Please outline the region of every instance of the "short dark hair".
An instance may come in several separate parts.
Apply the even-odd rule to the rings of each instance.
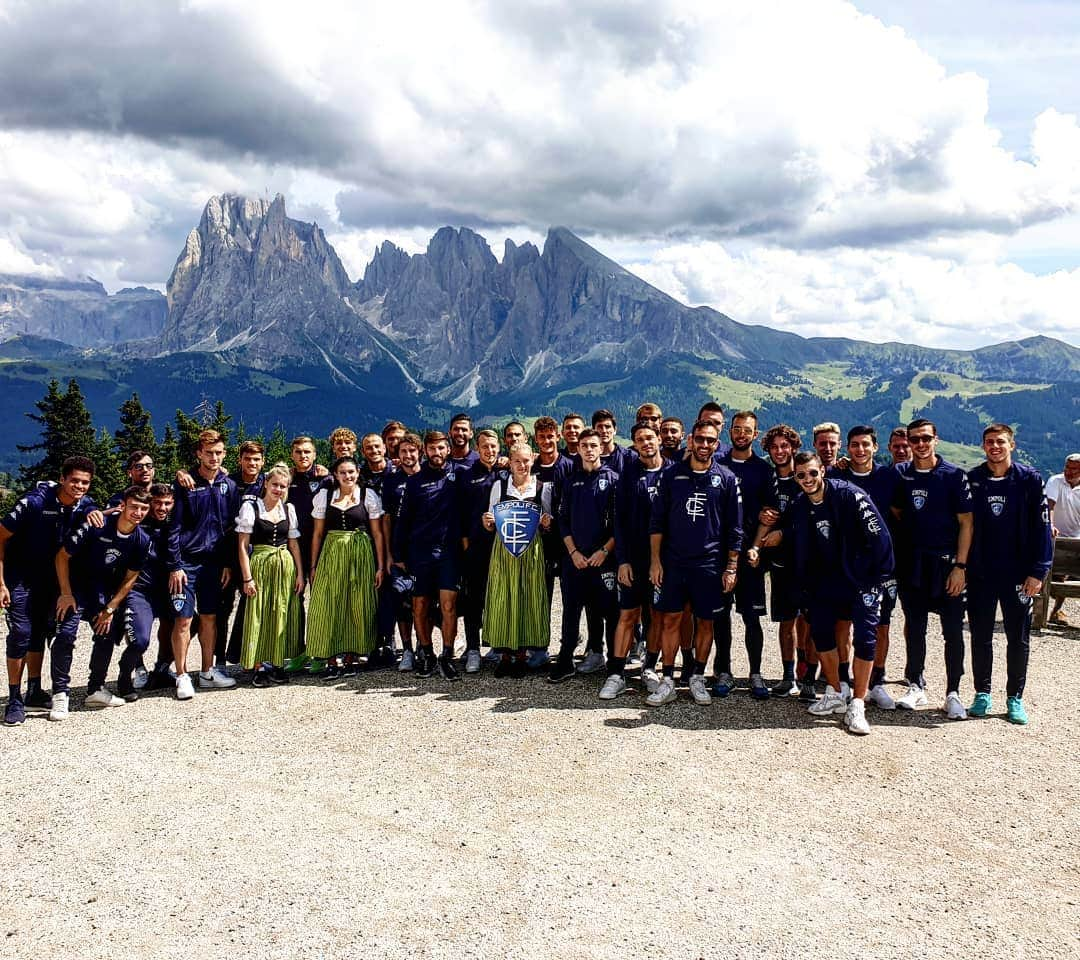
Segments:
[[[699,421],[703,419],[705,413],[719,413],[722,417],[724,413],[723,407],[718,403],[714,401],[708,401],[702,405],[698,412],[697,419]]]
[[[147,457],[153,459],[151,454],[145,450],[137,449],[130,453],[125,462],[125,470],[131,470],[136,463]]]
[[[576,412],[569,412],[564,415],[562,419],[563,425],[567,421],[572,419],[581,421],[583,424],[586,422],[584,417],[580,413]]]
[[[757,414],[753,411],[749,410],[740,410],[731,415],[731,421],[733,424],[735,420],[742,419],[752,419],[754,422],[756,427],[758,420]]]
[[[125,502],[132,500],[142,504],[149,505],[151,497],[150,493],[140,486],[136,485],[131,485],[122,492],[122,500]]]
[[[69,457],[63,461],[61,468],[61,479],[66,478],[72,473],[76,471],[87,472],[93,477],[96,472],[96,467],[94,461],[87,457],[79,455]]]
[[[451,428],[455,423],[462,422],[467,422],[472,427],[472,419],[470,415],[464,412],[458,412],[451,417],[450,424]]]
[[[796,467],[803,465],[815,459],[820,464],[822,464],[820,455],[812,449],[798,452],[793,459],[793,465]]]
[[[695,421],[691,430],[691,435],[697,433],[700,429],[709,428],[717,431],[719,437],[719,430],[717,426],[709,420],[708,420],[702,418]]]
[[[665,424],[671,422],[677,423],[681,429],[685,430],[685,423],[677,416],[670,415],[662,418],[661,427]]]
[[[165,497],[174,498],[174,492],[171,486],[165,483],[155,482],[149,486],[149,494],[151,498],[163,498]]]
[[[579,441],[594,437],[599,438],[599,434],[595,429],[587,427],[580,432]]]
[[[875,445],[878,443],[876,431],[872,425],[863,424],[852,427],[847,434],[847,442],[850,443],[855,437],[862,436],[869,436]]]
[[[604,421],[610,420],[614,428],[617,426],[615,415],[609,410],[601,408],[593,412],[591,420],[593,427]]]
[[[388,434],[399,429],[404,431],[407,430],[406,426],[401,421],[395,420],[390,420],[383,426],[381,433],[383,439],[385,440]]]
[[[786,438],[794,451],[798,451],[802,444],[801,435],[787,424],[778,424],[768,429],[761,440],[761,446],[767,452],[769,447],[777,437],[781,437]]]
[[[936,424],[931,420],[924,418],[917,418],[908,423],[906,430],[910,436],[911,431],[926,427],[930,427],[935,437],[937,436]]]
[[[541,431],[548,431],[553,430],[558,432],[559,428],[559,424],[552,417],[546,416],[541,416],[534,421],[533,428],[533,435]]]
[[[265,451],[263,444],[255,440],[245,440],[238,446],[238,456],[242,456],[253,453],[263,455]]]
[[[523,435],[526,431],[524,425],[520,421],[512,420],[505,424],[502,431],[504,436],[507,430],[508,430],[513,426],[517,426],[521,428]]]
[[[425,447],[429,444],[441,442],[448,442],[448,439],[445,433],[435,430],[428,430],[423,437],[423,443]]]
[[[630,435],[631,440],[636,439],[636,435],[642,430],[648,430],[653,432],[657,436],[659,436],[658,430],[650,423],[639,421],[631,428]]]
[[[899,437],[907,441],[907,427],[899,426],[892,429],[889,438],[889,444],[894,439]]]

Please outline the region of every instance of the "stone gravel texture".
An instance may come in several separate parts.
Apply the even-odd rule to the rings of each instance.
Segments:
[[[994,717],[957,723],[944,720],[941,642],[929,641],[930,708],[912,715],[867,709],[874,734],[860,739],[841,732],[840,720],[812,720],[796,700],[753,702],[744,689],[702,708],[687,698],[653,711],[637,691],[608,704],[596,699],[601,677],[577,678],[563,685],[468,676],[454,684],[383,671],[327,687],[311,679],[278,688],[199,693],[187,704],[160,693],[106,712],[82,710],[89,641],[82,633],[76,655],[73,713],[63,725],[33,716],[22,728],[0,730],[3,758],[0,895],[0,958],[288,958],[959,957],[1080,957],[1080,698],[1075,678],[1080,630],[1051,627],[1033,638],[1026,729],[1004,721],[1004,637],[999,635]],[[768,629],[766,674],[780,673],[773,628]],[[890,679],[903,672],[902,641],[889,656]],[[1071,600],[1065,612],[1080,625],[1080,603]]]

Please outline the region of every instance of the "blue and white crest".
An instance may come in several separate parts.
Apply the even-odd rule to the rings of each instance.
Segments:
[[[719,474],[714,474],[711,478],[711,485],[714,487],[718,487],[721,485],[722,479]]]
[[[494,506],[492,510],[495,518],[495,527],[499,538],[509,553],[516,558],[522,556],[534,539],[538,530],[541,515],[539,507],[531,501],[505,501]]]
[[[598,487],[601,492],[605,491],[609,484],[607,478],[598,478]]]
[[[989,504],[992,514],[996,517],[1001,515],[1004,509],[1004,502],[992,501]]]
[[[321,478],[316,480],[309,480],[309,489],[312,494],[314,494],[318,492],[322,484]]]
[[[926,502],[926,498],[922,496],[914,496],[913,499],[913,504],[916,510],[920,510],[924,507]]]
[[[180,593],[171,595],[171,601],[174,611],[178,613],[182,612],[184,607],[186,598],[184,593]]]
[[[218,493],[223,496],[228,493],[228,484],[227,480],[216,481],[215,486]]]

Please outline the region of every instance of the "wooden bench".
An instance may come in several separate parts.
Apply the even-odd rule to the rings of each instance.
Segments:
[[[1051,572],[1041,593],[1034,598],[1033,627],[1037,630],[1042,630],[1047,622],[1051,599],[1066,598],[1080,598],[1080,538],[1066,538],[1060,537],[1055,540],[1053,561]],[[1071,578],[1071,582],[1063,582],[1066,576]]]

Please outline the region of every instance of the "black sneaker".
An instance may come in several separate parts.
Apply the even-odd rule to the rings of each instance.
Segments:
[[[459,680],[459,673],[451,657],[447,655],[438,657],[435,668],[436,672],[441,679],[451,681]]]
[[[493,672],[494,678],[503,678],[512,675],[513,662],[510,655],[503,653]]]
[[[11,699],[6,708],[3,721],[4,725],[13,726],[23,724],[26,718],[24,702],[18,699]]]
[[[556,661],[555,665],[551,668],[548,678],[548,682],[555,684],[561,683],[573,677],[576,673],[576,668],[572,661],[568,662]]]
[[[268,673],[269,679],[276,685],[286,684],[290,682],[290,675],[281,667],[274,666]]]
[[[792,679],[782,679],[771,688],[771,695],[775,697],[787,696],[791,694],[797,687],[796,681]]]
[[[155,668],[149,672],[145,689],[148,690],[167,689],[171,690],[175,688],[175,678],[170,676],[167,667],[163,669]]]
[[[524,651],[520,651],[513,661],[510,670],[510,676],[514,679],[522,679],[526,677],[528,673],[528,659]]]
[[[27,693],[23,701],[25,708],[38,709],[51,709],[52,705],[52,698],[51,694],[40,688],[32,693]]]
[[[803,702],[813,702],[817,700],[817,695],[814,683],[810,681],[803,680],[798,682],[799,690],[798,699]]]
[[[252,686],[258,688],[268,688],[273,686],[272,671],[268,670],[261,666],[253,672],[251,679]]]
[[[328,682],[332,682],[341,678],[343,674],[343,668],[338,658],[331,658],[319,675],[319,679]]]
[[[359,675],[361,668],[360,663],[354,655],[348,654],[345,657],[340,670],[340,678],[355,677]]]
[[[433,653],[423,650],[415,656],[414,666],[415,672],[418,677],[425,678],[430,678],[435,671],[436,663],[436,658]]]
[[[128,703],[136,702],[139,698],[139,694],[134,687],[131,676],[119,676],[116,685],[116,695]]]

